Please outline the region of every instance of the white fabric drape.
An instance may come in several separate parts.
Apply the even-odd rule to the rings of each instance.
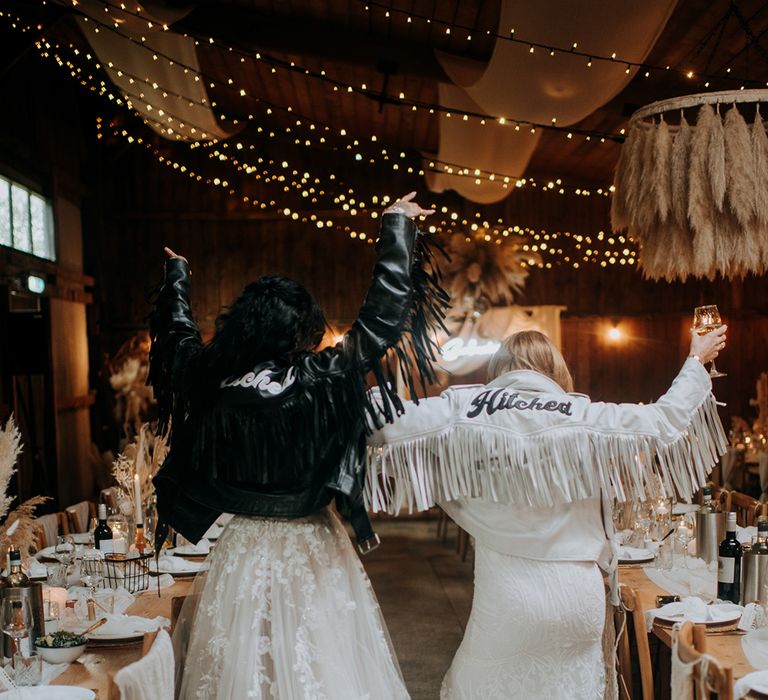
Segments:
[[[119,7],[111,6],[108,16],[104,11],[104,4],[95,0],[80,0],[78,9],[104,24],[111,20],[118,23],[120,34],[130,35],[134,41],[84,18],[79,18],[80,27],[112,81],[153,130],[167,138],[191,141],[202,141],[226,138],[236,131],[222,128],[211,109],[195,46],[195,40],[163,29],[163,23],[187,13],[183,9],[174,17],[160,16],[148,13],[144,7],[139,14],[132,3],[131,12],[122,12]],[[164,56],[174,61],[172,66]]]
[[[169,634],[164,630],[160,630],[148,653],[138,661],[123,668],[115,676],[114,681],[120,691],[121,700],[174,700],[174,656],[173,647]]]
[[[486,66],[460,56],[437,52],[438,59],[455,85],[440,84],[440,104],[453,109],[466,109],[499,117],[550,125],[553,117],[561,127],[576,123],[615,97],[634,77],[636,69],[626,70],[627,64],[596,61],[588,69],[587,59],[558,51],[553,57],[545,49],[535,49],[532,55],[527,45],[498,38],[491,58]],[[516,36],[547,45],[570,47],[576,42],[579,50],[605,56],[615,53],[626,61],[641,62],[647,58],[676,5],[676,0],[649,0],[643,3],[609,3],[602,0],[547,0],[525,3],[503,0],[497,34],[507,37],[513,28]],[[528,127],[515,131],[514,125],[481,124],[479,120],[441,115],[439,120],[440,136],[437,159],[517,177],[522,176],[542,133],[540,128],[533,135]],[[445,173],[433,174],[425,167],[427,185],[434,191],[453,189],[472,201],[483,203],[500,201],[514,189],[514,181],[505,189],[502,182],[482,180],[477,185],[474,178]]]

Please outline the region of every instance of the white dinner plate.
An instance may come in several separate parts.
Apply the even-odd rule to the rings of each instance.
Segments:
[[[741,617],[743,610],[739,605],[724,603],[716,606],[728,614],[717,620],[707,620],[697,616],[687,617],[681,614],[669,615],[660,612],[656,614],[657,619],[667,622],[675,622],[690,621],[696,624],[703,624],[707,626],[712,626],[723,625],[735,622]]]
[[[627,556],[626,551],[624,551],[624,547],[620,547],[618,555],[618,564],[635,564],[646,563],[654,560],[655,554],[652,550],[635,548],[629,548],[632,552],[633,556]]]
[[[203,552],[198,550],[193,546],[187,545],[183,545],[168,551],[175,556],[194,558],[199,558],[204,559],[210,554],[211,550],[208,552]]]
[[[14,691],[8,691],[0,693],[0,698],[7,697],[12,697],[16,700],[93,700],[97,697],[93,691],[85,688],[70,686],[39,686],[33,687],[20,688]]]
[[[89,642],[102,643],[116,643],[114,642],[124,643],[136,641],[143,638],[144,632],[137,631],[125,633],[102,634],[98,634],[98,630],[85,636]]]

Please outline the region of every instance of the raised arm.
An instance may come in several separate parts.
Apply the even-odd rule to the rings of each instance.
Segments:
[[[383,213],[379,240],[376,244],[377,257],[372,282],[358,316],[351,329],[335,347],[304,356],[300,362],[300,370],[311,378],[322,380],[341,373],[354,372],[361,376],[372,370],[382,390],[380,408],[384,420],[391,421],[395,413],[402,412],[402,405],[394,390],[395,374],[392,364],[379,362],[387,351],[399,344],[396,351],[397,360],[413,396],[417,395],[417,383],[411,375],[416,374],[422,386],[433,378],[432,362],[435,350],[430,334],[431,328],[442,323],[443,311],[449,299],[439,285],[438,274],[427,239],[418,232],[412,217],[433,213],[412,201],[416,193],[409,193]]]
[[[192,316],[190,301],[190,273],[188,260],[166,247],[165,278],[157,297],[154,310],[150,319],[150,333],[152,341],[149,380],[158,404],[160,426],[158,430],[164,431],[173,410],[173,392],[176,380],[177,368],[202,346],[199,330]]]

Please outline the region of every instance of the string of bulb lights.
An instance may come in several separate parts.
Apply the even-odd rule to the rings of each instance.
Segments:
[[[624,236],[611,236],[600,230],[594,237],[569,232],[549,232],[545,229],[514,226],[500,227],[502,219],[495,225],[488,221],[472,222],[463,218],[460,223],[474,234],[480,232],[484,241],[500,245],[508,237],[517,237],[526,241],[521,244],[522,251],[539,254],[544,259],[538,263],[532,258],[522,264],[526,266],[550,269],[558,265],[570,265],[576,270],[584,263],[591,263],[602,267],[635,265],[636,251]],[[205,179],[177,160],[163,155],[153,144],[139,136],[134,137],[125,129],[112,128],[112,135],[143,146],[152,153],[160,163],[195,180],[227,189],[228,183],[217,178]],[[315,224],[318,229],[342,228],[340,224],[315,214],[303,214],[286,206],[273,212],[296,221]],[[351,216],[357,215],[356,207],[365,208],[365,204],[341,193],[334,200]],[[352,238],[371,245],[374,241],[370,233],[345,225],[342,230]],[[453,234],[459,231],[444,228],[446,222],[445,218],[440,225],[431,224],[428,228],[429,233]],[[378,207],[385,207],[393,199],[389,194],[379,198],[373,195],[371,203]],[[567,239],[575,249],[575,254],[570,254],[557,244],[560,239]],[[443,205],[438,211],[448,215],[451,222],[458,223],[456,214]],[[256,204],[256,200],[245,196],[240,196],[244,204]],[[98,138],[102,137],[102,119],[97,119]],[[378,217],[378,211],[372,211],[369,216],[374,219]],[[615,247],[605,249],[600,247],[603,242]],[[229,194],[235,194],[235,190],[230,189]]]
[[[555,117],[550,123],[541,123],[504,116],[498,117],[481,112],[449,108],[439,104],[410,99],[401,91],[395,99],[370,89],[364,84],[359,88],[341,79],[329,77],[324,70],[316,71],[270,55],[263,52],[249,53],[217,41],[212,37],[203,38],[187,34],[181,34],[199,43],[219,45],[226,50],[242,57],[264,62],[271,66],[274,74],[280,69],[330,84],[335,92],[355,93],[379,104],[383,101],[393,106],[410,107],[413,112],[422,109],[432,114],[439,113],[448,118],[456,116],[465,120],[476,119],[483,125],[490,123],[510,126],[518,130],[525,128],[534,133],[539,129],[560,132],[570,139],[579,134],[587,141],[603,143],[610,141],[621,143],[624,139],[623,133],[611,133],[593,130],[557,126]],[[156,57],[165,59],[172,66],[178,66],[195,72],[213,87],[216,79],[151,48],[120,30],[120,24],[116,21],[111,25],[92,17],[77,9],[77,0],[72,0],[74,12],[86,22],[90,22],[119,36],[153,53]],[[221,86],[236,93],[241,97],[248,97],[247,90],[238,84],[230,77]],[[147,22],[148,28],[153,28],[155,24],[138,13],[105,2],[105,9],[112,7]]]
[[[474,233],[484,231],[483,240],[499,244],[510,235],[532,240],[522,245],[523,249],[551,257],[538,266],[551,270],[553,264],[569,264],[576,268],[582,263],[597,264],[601,266],[634,264],[636,253],[623,236],[607,237],[601,230],[594,238],[566,231],[549,233],[544,229],[505,225],[500,217],[494,224],[484,218],[480,212],[474,212],[474,220],[460,217],[459,212],[432,204],[444,218],[427,228],[432,233],[456,233],[459,226]],[[233,196],[238,194],[226,178],[206,177],[178,160],[164,155],[147,140],[130,134],[125,130],[113,129],[113,135],[122,137],[129,143],[143,145],[153,153],[158,162],[200,183],[223,189]],[[72,77],[89,89],[105,96],[110,102],[130,109],[128,102],[111,92],[103,80],[97,85],[89,85],[80,68],[49,51],[53,47],[40,41],[37,46],[47,55],[55,58],[58,64],[69,71]],[[347,225],[334,224],[330,219],[324,220],[315,214],[301,215],[287,206],[272,210],[295,221],[312,222],[319,228],[342,228],[351,238],[372,244],[370,234]],[[347,193],[332,195],[335,203],[351,216],[364,213],[367,205],[356,199],[351,187]],[[263,210],[277,206],[275,199],[267,202],[243,195],[239,198],[245,203]],[[570,240],[576,249],[573,256],[547,242],[560,239]],[[373,196],[371,204],[384,206],[393,199],[388,194],[379,199]],[[101,119],[97,124],[98,138],[101,138]],[[375,219],[379,212],[371,210],[370,217]],[[285,177],[270,175],[281,183]],[[614,248],[602,249],[603,241]],[[291,174],[297,175],[298,171],[294,169]],[[24,31],[32,29],[28,24]],[[268,176],[270,171],[262,170]],[[230,146],[225,141],[222,146]],[[18,27],[19,18],[15,18]]]
[[[497,182],[502,189],[530,187],[561,194],[570,192],[580,196],[600,195],[608,197],[612,190],[611,186],[591,186],[571,184],[564,184],[562,178],[557,177],[539,182],[536,178],[517,176],[499,172],[482,170],[464,165],[432,158],[427,167],[433,171],[472,179],[478,185],[484,181]],[[143,78],[111,63],[109,67],[119,75],[127,77],[131,84],[138,82],[166,97],[171,96],[191,104],[209,107],[208,102],[187,97],[157,83],[151,78]],[[143,93],[129,93],[134,99],[143,101],[150,110],[154,108],[160,116],[164,116],[170,125],[153,122],[165,135],[181,138],[173,129],[174,118],[184,127],[183,120],[165,107],[155,104]],[[331,127],[321,122],[297,113],[292,107],[282,108],[260,98],[253,98],[267,105],[265,112],[269,114],[277,109],[301,118],[295,121],[295,125],[309,124],[309,130],[313,131],[319,127],[328,134],[332,131]],[[346,145],[346,151],[358,151],[354,154],[356,161],[365,160],[359,151],[360,142],[356,139]],[[220,113],[221,121],[238,125],[240,119]],[[423,176],[423,170],[412,165],[406,165],[402,168],[410,174],[417,173]],[[295,138],[294,144],[300,146],[313,146],[310,138],[303,139]],[[391,160],[387,147],[381,147],[381,156],[386,162]],[[100,68],[99,62],[87,51],[84,56]],[[199,131],[201,136],[206,135],[202,128],[191,126],[191,133]],[[366,156],[368,164],[378,163],[375,156]],[[79,50],[70,43],[69,48],[77,55],[81,54]],[[396,171],[402,169],[398,163],[392,163],[392,169]],[[284,127],[286,135],[291,133],[291,126]],[[251,122],[255,117],[251,112],[246,119]],[[346,130],[340,129],[341,137],[347,137]],[[257,133],[262,134],[265,128],[258,126]],[[271,131],[267,134],[273,139],[277,134]],[[319,141],[326,144],[326,139],[320,135]],[[406,154],[400,151],[400,159],[406,158]],[[378,140],[374,134],[372,141]]]
[[[574,41],[570,47],[553,45],[518,37],[514,28],[510,28],[508,35],[492,30],[477,30],[469,26],[450,22],[433,17],[394,7],[375,0],[357,0],[366,12],[372,12],[371,8],[382,10],[386,19],[395,14],[405,16],[408,24],[415,20],[444,27],[447,35],[455,36],[458,31],[467,33],[466,40],[471,41],[473,33],[479,31],[487,36],[528,47],[528,54],[533,54],[538,50],[546,52],[551,56],[560,55],[577,57],[585,61],[585,67],[591,69],[593,62],[602,62],[625,66],[625,74],[636,68],[647,79],[654,73],[665,74],[674,73],[685,79],[709,88],[711,81],[721,81],[738,84],[740,89],[744,89],[748,86],[761,87],[768,86],[768,82],[731,75],[731,69],[727,68],[724,74],[698,73],[690,68],[673,68],[669,65],[664,66],[621,58],[615,51],[608,55],[585,51],[579,48],[578,41]]]

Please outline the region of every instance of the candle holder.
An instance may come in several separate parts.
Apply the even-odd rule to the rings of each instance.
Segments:
[[[147,542],[145,538],[144,532],[144,528],[142,523],[137,523],[136,527],[135,546],[137,551],[142,555],[144,554],[147,547]]]

